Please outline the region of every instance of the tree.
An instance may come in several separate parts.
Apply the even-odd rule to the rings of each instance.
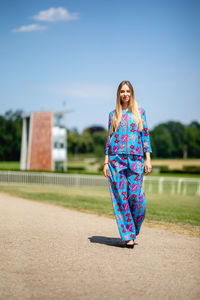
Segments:
[[[183,157],[184,149],[184,142],[185,126],[179,122],[170,121],[166,123],[166,127],[170,133],[172,141],[172,147],[171,156],[174,158],[181,158]]]
[[[104,156],[105,150],[105,146],[107,138],[107,131],[103,130],[105,131],[100,131],[94,132],[93,136],[94,146],[94,152],[97,157],[101,157]]]
[[[171,157],[173,149],[173,144],[171,135],[165,124],[161,124],[161,125],[156,126],[152,132],[151,133],[151,138],[153,141],[154,149],[152,149],[152,153],[154,150],[156,153],[156,157],[162,158],[166,158]]]
[[[199,122],[192,122],[187,128],[184,135],[185,139],[185,143],[187,144],[188,157],[195,158],[200,158],[200,124],[197,123]]]
[[[74,128],[71,130],[67,129],[67,144],[68,152],[72,154],[77,154],[79,151],[79,140],[80,138],[78,132],[76,128]]]
[[[81,136],[80,137],[79,144],[79,148],[81,153],[89,153],[93,152],[94,146],[93,140],[91,135],[87,129],[83,131]]]
[[[21,141],[22,129],[22,122],[24,114],[22,110],[16,110],[14,113],[11,109],[5,113],[5,116],[0,116],[0,160],[5,161],[18,161],[20,158]]]

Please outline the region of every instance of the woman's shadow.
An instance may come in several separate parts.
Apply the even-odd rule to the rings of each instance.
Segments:
[[[104,244],[108,246],[124,248],[125,246],[125,242],[124,242],[119,238],[108,237],[102,236],[91,236],[93,237],[88,237],[88,239],[89,239],[91,243],[95,243]],[[136,245],[138,244],[134,242],[134,245]]]

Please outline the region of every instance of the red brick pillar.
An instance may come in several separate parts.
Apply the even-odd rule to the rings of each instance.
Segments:
[[[30,131],[29,154],[29,159],[28,170],[53,170],[52,149],[52,132],[53,112],[51,111],[44,112],[40,112],[31,114],[30,127]]]

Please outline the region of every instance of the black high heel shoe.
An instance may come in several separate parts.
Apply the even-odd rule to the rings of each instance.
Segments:
[[[133,244],[127,244],[127,241],[125,245],[126,247],[127,248],[134,248],[134,242],[133,240]]]

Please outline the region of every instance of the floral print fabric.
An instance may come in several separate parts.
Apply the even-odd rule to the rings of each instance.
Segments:
[[[146,206],[145,195],[142,187],[144,162],[143,156],[135,155],[125,155],[117,154],[109,156],[109,187],[113,206],[114,212],[120,235],[123,241],[127,241],[132,239],[134,240],[139,233],[143,221],[145,216]]]
[[[138,129],[138,127],[133,115],[130,111],[123,110],[121,120],[118,128],[116,132],[111,133],[111,128],[113,116],[115,112],[115,110],[109,113],[108,131],[108,136],[105,149],[105,154],[113,155],[118,154],[127,154],[144,155],[144,152],[152,152],[148,127],[147,125],[145,109],[139,107],[139,111],[141,115],[143,126],[143,130],[140,132]]]

